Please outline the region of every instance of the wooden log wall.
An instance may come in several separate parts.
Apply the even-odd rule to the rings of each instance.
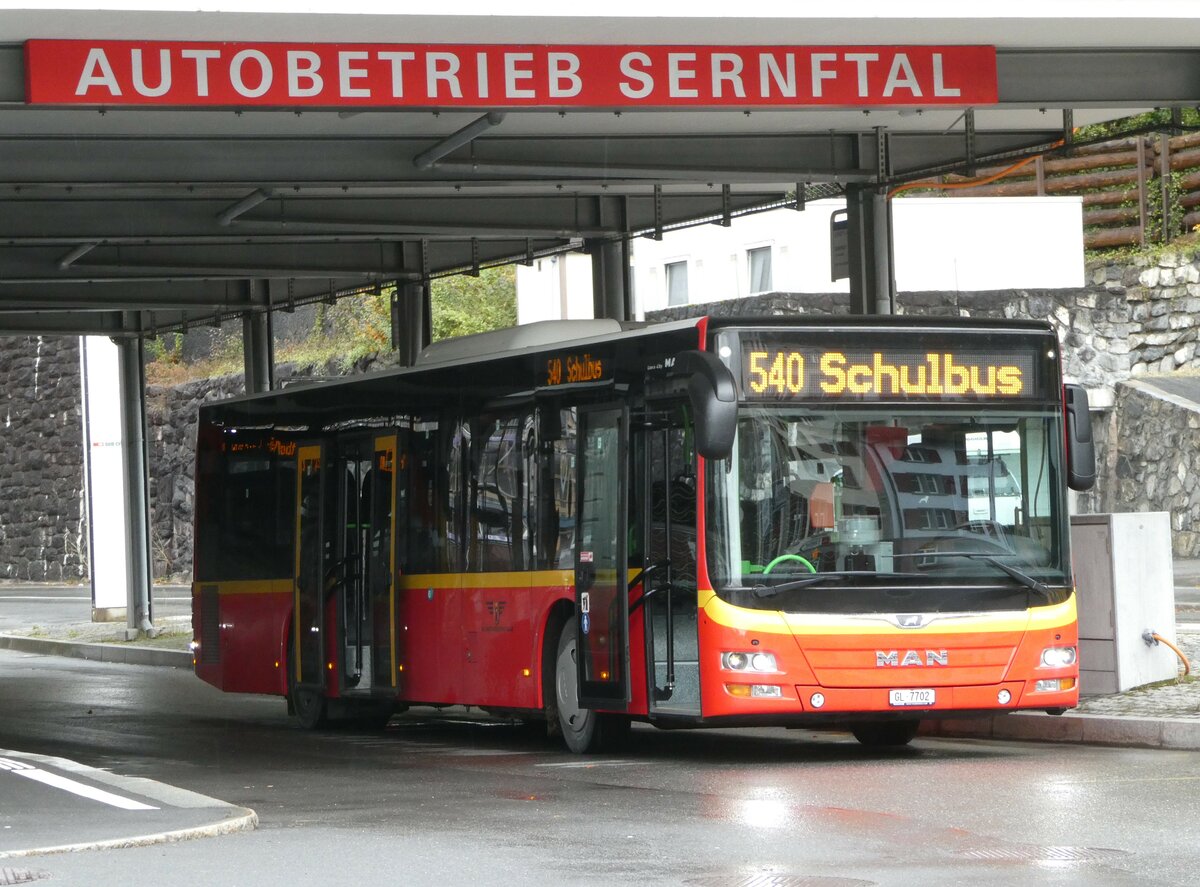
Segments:
[[[1041,157],[992,183],[975,187],[940,189],[940,193],[950,197],[985,196],[1082,195],[1085,249],[1093,250],[1168,241],[1200,225],[1200,132],[1174,137],[1155,134],[1132,137],[1076,148],[1069,157]],[[949,174],[930,181],[930,185],[967,183],[973,179]],[[1002,172],[1006,167],[979,168],[976,179],[982,179]],[[906,192],[914,195],[928,192],[916,189]]]

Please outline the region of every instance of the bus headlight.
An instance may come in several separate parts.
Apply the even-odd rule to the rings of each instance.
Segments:
[[[773,654],[762,652],[723,652],[721,659],[721,665],[723,669],[740,672],[759,673],[774,673],[778,672],[776,660]]]
[[[1055,668],[1067,667],[1075,664],[1077,657],[1076,647],[1049,647],[1044,649],[1041,655],[1042,667]]]

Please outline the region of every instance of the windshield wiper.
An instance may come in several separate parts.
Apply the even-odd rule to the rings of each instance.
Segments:
[[[1005,563],[995,556],[982,553],[933,551],[935,552],[919,552],[912,554],[893,555],[894,557],[923,558],[960,557],[975,560],[980,560],[1000,570],[1027,588],[1036,592],[1048,600],[1052,599],[1051,589],[1040,581],[1017,568]]]
[[[815,585],[828,581],[840,581],[862,577],[885,578],[924,577],[922,573],[888,572],[868,571],[841,571],[819,572],[775,585],[725,586],[722,590],[733,591],[749,591],[759,598],[769,598],[785,592]]]

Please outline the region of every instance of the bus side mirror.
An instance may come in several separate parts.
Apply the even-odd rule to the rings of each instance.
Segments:
[[[1092,490],[1096,477],[1095,452],[1087,392],[1082,386],[1067,383],[1064,387],[1064,399],[1066,415],[1067,476],[1069,488],[1078,491]]]
[[[687,391],[695,416],[696,451],[707,459],[723,459],[730,455],[736,430],[737,416],[737,394],[733,375],[725,364],[712,352],[693,350],[678,354],[673,370],[674,374],[688,376]]]

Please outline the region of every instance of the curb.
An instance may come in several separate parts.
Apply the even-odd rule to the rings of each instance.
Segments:
[[[0,850],[0,860],[89,851],[140,847],[226,835],[256,829],[259,822],[257,813],[252,809],[234,805],[165,783],[140,777],[123,776],[81,764],[72,760],[47,755],[0,749],[0,755],[29,762],[75,775],[81,775],[89,780],[158,802],[164,806],[182,809],[211,809],[218,819],[213,822],[153,833],[31,848]]]
[[[96,661],[141,665],[192,668],[194,659],[189,651],[184,651],[126,645],[65,641],[6,634],[0,634],[0,648],[43,655],[52,655]]]
[[[970,719],[950,719],[926,722],[919,731],[926,736],[1028,741],[1039,741],[1177,750],[1200,750],[1200,720],[1177,718],[1127,718],[1071,712],[1058,717],[1038,712],[1015,712],[1007,715],[996,715]]]
[[[259,816],[251,808],[235,807],[231,817],[212,824],[138,836],[9,851],[0,851],[0,859],[8,859],[99,850],[134,848],[224,835],[257,829]]]

